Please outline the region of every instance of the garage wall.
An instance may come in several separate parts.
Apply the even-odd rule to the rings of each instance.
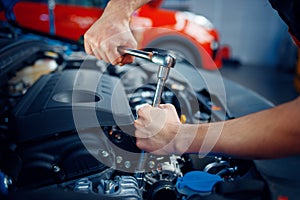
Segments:
[[[210,19],[217,29],[219,30],[222,44],[229,44],[232,49],[232,53],[233,57],[240,59],[242,63],[254,65],[276,66],[281,65],[283,61],[286,65],[290,65],[294,58],[294,48],[287,30],[287,26],[282,21],[275,10],[274,11],[268,1],[269,0],[190,0],[185,2],[184,7],[195,13],[203,15]],[[165,5],[171,5],[172,1],[166,1]]]

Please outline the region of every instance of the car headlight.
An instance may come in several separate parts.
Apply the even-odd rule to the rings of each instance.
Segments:
[[[208,29],[214,29],[214,26],[213,26],[212,22],[205,17],[201,15],[199,15],[189,12],[181,12],[181,16],[183,16],[188,20],[193,22]]]

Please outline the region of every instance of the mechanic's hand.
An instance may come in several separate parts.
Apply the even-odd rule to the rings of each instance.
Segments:
[[[170,104],[163,104],[158,107],[153,107],[149,105],[144,106],[138,110],[138,118],[135,122],[135,129],[136,127],[135,135],[137,139],[136,143],[139,148],[153,153],[162,155],[167,154],[176,153],[179,151],[176,146],[177,140],[178,139],[177,135],[180,128],[181,124],[174,106]]]
[[[131,31],[130,26],[130,13],[120,12],[120,5],[112,4],[108,4],[108,5],[101,17],[91,26],[84,36],[84,42],[85,50],[88,54],[96,56],[98,59],[103,60],[114,65],[121,65],[133,62],[134,57],[129,55],[122,56],[118,50],[119,46],[136,49],[137,43]]]

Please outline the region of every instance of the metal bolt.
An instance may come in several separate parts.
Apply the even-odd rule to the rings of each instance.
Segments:
[[[123,157],[121,156],[116,156],[116,161],[118,164],[122,162],[123,161]]]
[[[127,169],[131,167],[131,162],[129,161],[125,161],[124,164],[125,168],[127,168]]]
[[[222,157],[219,157],[215,156],[216,163],[217,162],[221,162],[222,161]]]
[[[153,167],[154,169],[155,163],[154,161],[153,161],[149,161],[148,166],[148,167],[152,169]]]
[[[53,167],[53,172],[57,173],[61,171],[61,168],[59,166],[55,165]]]
[[[116,133],[114,136],[117,141],[120,141],[122,139],[122,135],[120,133]]]
[[[103,150],[101,153],[103,158],[104,156],[105,158],[109,156],[109,153],[107,151]]]

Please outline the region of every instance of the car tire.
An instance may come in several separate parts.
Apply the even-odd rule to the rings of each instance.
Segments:
[[[171,35],[167,36],[164,36],[154,40],[145,47],[150,48],[157,48],[174,51],[175,52],[182,56],[194,66],[196,67],[203,68],[203,64],[202,62],[201,55],[196,46],[189,40],[188,39],[181,36]]]

